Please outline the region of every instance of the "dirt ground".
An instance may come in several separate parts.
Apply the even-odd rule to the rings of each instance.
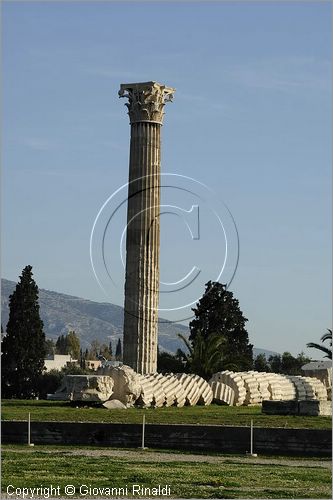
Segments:
[[[223,455],[185,454],[150,450],[148,449],[144,450],[136,449],[131,450],[111,449],[87,449],[67,450],[63,448],[56,450],[41,450],[28,448],[26,449],[13,449],[12,451],[18,453],[29,453],[40,452],[53,454],[60,453],[65,456],[83,456],[98,457],[102,456],[117,457],[135,461],[158,462],[194,462],[217,463],[249,463],[263,465],[287,465],[291,467],[314,467],[332,469],[331,458],[310,459],[281,457],[260,457],[260,455],[256,457],[248,455],[241,456],[227,455]]]

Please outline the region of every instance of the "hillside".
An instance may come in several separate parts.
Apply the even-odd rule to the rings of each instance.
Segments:
[[[68,333],[72,328],[79,335],[82,347],[87,347],[94,338],[102,342],[108,343],[122,336],[123,328],[123,307],[108,303],[99,303],[73,296],[43,289],[39,289],[39,300],[41,317],[44,323],[44,329],[46,336],[55,340],[59,335]],[[159,326],[159,344],[162,349],[173,352],[181,346],[181,342],[177,337],[177,333],[187,334],[188,330],[186,326],[163,321]],[[1,283],[1,320],[4,330],[7,324],[9,312],[9,296],[14,290],[16,283],[2,278]]]
[[[44,329],[46,336],[55,340],[62,334],[66,334],[71,329],[76,331],[80,338],[82,346],[85,350],[93,339],[97,339],[101,342],[108,343],[111,339],[113,342],[123,335],[123,308],[113,304],[96,302],[73,296],[43,289],[39,289],[39,299],[41,315],[44,325]],[[179,348],[183,348],[183,342],[177,337],[177,333],[188,334],[187,326],[164,321],[159,324],[159,344],[160,348],[167,351],[174,352]],[[1,320],[4,330],[7,324],[9,312],[9,296],[14,290],[16,283],[2,278],[1,283]],[[254,357],[261,353],[265,354],[267,358],[271,355],[278,354],[275,352],[254,347],[253,351]]]

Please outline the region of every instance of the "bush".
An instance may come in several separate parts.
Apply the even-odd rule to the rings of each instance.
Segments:
[[[60,371],[54,369],[47,372],[40,376],[38,383],[38,390],[40,399],[46,399],[48,394],[52,394],[56,392],[56,391],[60,386],[65,375]]]
[[[64,375],[78,375],[95,374],[97,373],[93,373],[92,370],[86,369],[74,364],[69,364],[69,365],[63,368],[62,367],[61,373]]]

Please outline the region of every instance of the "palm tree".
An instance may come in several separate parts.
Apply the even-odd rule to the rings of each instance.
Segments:
[[[178,333],[178,337],[182,339],[186,346],[190,354],[183,354],[187,363],[187,365],[193,373],[197,374],[206,379],[210,378],[212,374],[222,369],[222,348],[226,341],[224,337],[218,334],[210,334],[207,340],[201,332],[196,335],[195,341],[191,343],[182,335]]]
[[[332,331],[331,329],[327,329],[327,333],[326,333],[321,337],[321,341],[324,342],[328,340],[330,343],[330,348],[327,347],[319,344],[310,342],[307,345],[308,348],[315,348],[323,352],[327,358],[332,359]]]

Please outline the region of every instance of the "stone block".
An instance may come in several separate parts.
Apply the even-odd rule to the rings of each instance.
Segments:
[[[135,401],[135,405],[137,406],[144,407],[148,407],[152,406],[154,397],[153,385],[151,380],[140,374],[137,374],[137,381],[140,385],[140,393],[136,400]]]
[[[112,377],[101,375],[66,375],[61,386],[55,394],[50,397],[50,399],[60,400],[90,402],[103,402],[107,400],[112,396],[114,383]]]
[[[246,397],[246,390],[243,378],[241,377],[241,373],[238,373],[226,370],[213,375],[212,380],[218,380],[232,388],[235,396],[234,401],[234,405],[238,406],[243,405]]]
[[[263,400],[262,403],[262,413],[268,414],[289,415],[298,415],[298,400],[283,401],[279,401]]]
[[[213,399],[213,393],[212,389],[207,381],[201,377],[197,375],[192,374],[191,376],[196,383],[199,389],[200,395],[197,404],[202,405],[206,405],[204,406],[210,405]]]
[[[181,407],[185,405],[186,401],[186,393],[183,386],[179,380],[174,374],[169,374],[164,376],[162,381],[163,383],[163,387],[166,397],[165,402],[165,406],[171,406],[173,405]]]
[[[106,401],[105,401],[102,406],[108,409],[127,409],[126,405],[124,405],[121,401],[114,399]]]
[[[149,374],[144,376],[144,378],[148,379],[150,381],[152,388],[152,399],[151,406],[154,407],[160,407],[164,406],[165,400],[165,393],[163,387],[162,378],[163,380],[163,375],[159,373],[155,373],[153,374]]]
[[[196,405],[200,398],[201,393],[197,383],[189,374],[180,373],[175,375],[177,379],[178,379],[182,386],[184,390],[185,396],[185,405],[192,406]]]
[[[303,401],[299,401],[299,415],[320,416],[332,416],[332,407],[331,402],[327,401],[311,400],[307,400]]]
[[[252,372],[240,372],[239,374],[243,380],[246,393],[243,405],[247,405],[258,404],[262,401],[261,395],[259,391],[259,384],[256,378]]]
[[[307,384],[311,386],[314,394],[314,399],[316,399],[322,401],[327,401],[328,399],[328,392],[326,387],[325,384],[318,379],[313,377],[305,377],[304,375],[303,379],[307,382]]]
[[[114,383],[113,390],[112,399],[116,399],[120,401],[127,406],[133,406],[135,402],[139,397],[141,393],[142,389],[142,385],[141,376],[135,372],[132,368],[126,365],[123,365],[118,367],[112,367],[112,366],[103,368],[98,372],[109,376],[113,379]]]
[[[311,377],[299,376],[285,376],[294,383],[297,393],[297,399],[302,400],[327,400],[327,390],[324,384],[319,380]]]
[[[235,394],[232,388],[221,382],[217,381],[213,381],[211,382],[211,386],[213,393],[213,401],[218,404],[225,404],[231,406],[234,404],[235,396]]]

